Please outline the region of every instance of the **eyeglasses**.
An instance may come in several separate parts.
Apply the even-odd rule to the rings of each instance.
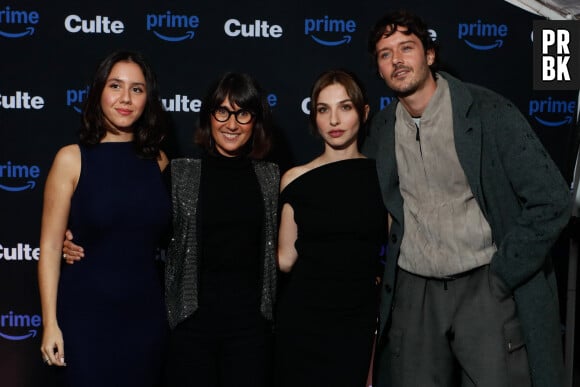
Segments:
[[[233,114],[236,121],[240,124],[247,124],[251,122],[254,117],[254,113],[244,109],[241,109],[236,111],[232,111],[224,107],[219,107],[214,109],[211,113],[216,120],[220,122],[225,122],[229,120],[231,115]]]

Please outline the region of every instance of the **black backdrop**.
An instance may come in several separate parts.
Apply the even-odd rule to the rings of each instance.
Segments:
[[[532,86],[532,49],[531,34],[534,20],[539,18],[500,0],[489,0],[484,2],[369,0],[363,2],[331,1],[183,1],[47,1],[0,1],[0,386],[52,386],[52,372],[42,365],[40,353],[41,320],[36,277],[43,184],[55,153],[62,146],[76,141],[80,110],[95,64],[112,50],[122,48],[142,51],[150,60],[159,78],[162,100],[172,119],[173,129],[167,152],[173,157],[197,155],[198,151],[192,143],[201,98],[209,82],[225,71],[243,71],[254,75],[268,92],[276,123],[277,143],[271,158],[280,163],[282,169],[308,161],[320,151],[322,145],[309,134],[305,112],[310,86],[318,74],[329,68],[343,67],[355,71],[367,86],[372,112],[376,112],[390,101],[392,95],[377,76],[366,50],[367,34],[373,22],[386,11],[404,7],[421,15],[427,20],[440,44],[443,68],[462,79],[486,86],[510,98],[525,115],[567,178],[571,175],[572,149],[576,139],[572,123],[577,101],[577,92],[533,91]],[[565,280],[567,253],[563,247],[556,255],[561,281]]]

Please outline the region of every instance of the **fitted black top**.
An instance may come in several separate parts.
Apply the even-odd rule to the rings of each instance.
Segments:
[[[201,187],[198,208],[198,219],[200,238],[200,306],[207,308],[232,309],[254,309],[258,312],[261,292],[261,253],[264,212],[262,195],[251,161],[244,157],[231,158],[220,156],[207,156],[202,161]]]

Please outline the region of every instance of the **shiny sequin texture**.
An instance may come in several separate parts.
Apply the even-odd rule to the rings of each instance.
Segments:
[[[172,161],[171,166],[173,213],[173,235],[167,253],[165,293],[170,327],[174,328],[177,324],[193,314],[198,308],[198,280],[199,254],[196,228],[197,224],[197,211],[200,187],[201,169],[202,163],[200,159],[177,159]],[[264,205],[263,242],[262,288],[260,309],[263,316],[270,321],[273,317],[273,306],[276,295],[276,275],[277,218],[279,183],[279,169],[275,164],[259,161],[253,161],[253,165],[262,193]]]

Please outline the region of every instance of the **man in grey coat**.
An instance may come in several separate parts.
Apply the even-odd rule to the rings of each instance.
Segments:
[[[375,387],[417,386],[554,387],[563,385],[563,368],[556,282],[548,252],[570,217],[568,186],[521,113],[505,98],[487,89],[460,81],[445,73],[436,71],[437,49],[421,19],[407,12],[389,13],[377,22],[369,37],[369,51],[375,56],[379,74],[398,99],[374,117],[364,151],[368,156],[377,160],[377,169],[385,203],[391,215],[386,266],[382,284],[379,338],[376,352]]]

